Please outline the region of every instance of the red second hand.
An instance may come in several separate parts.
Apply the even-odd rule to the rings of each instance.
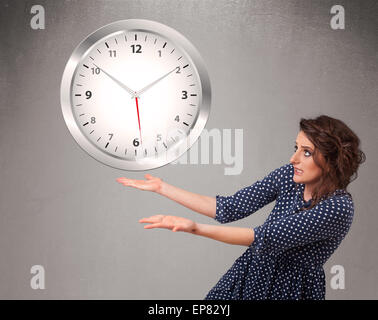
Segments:
[[[135,97],[136,101],[136,106],[137,110],[138,120],[140,135],[141,145],[142,143],[141,129],[140,122],[139,110],[138,105],[138,99],[139,98]]]

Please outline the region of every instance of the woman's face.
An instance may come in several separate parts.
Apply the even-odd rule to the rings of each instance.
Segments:
[[[311,141],[306,136],[303,131],[300,131],[296,139],[295,152],[291,158],[290,162],[294,167],[294,175],[293,180],[297,183],[306,184],[310,185],[316,182],[320,178],[322,174],[322,170],[314,161],[313,157],[313,153],[315,148]]]

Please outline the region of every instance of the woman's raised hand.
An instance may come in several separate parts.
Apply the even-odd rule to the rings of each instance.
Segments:
[[[145,178],[148,180],[139,180],[124,178],[126,177],[117,178],[116,181],[124,185],[124,186],[128,186],[136,188],[141,190],[148,191],[158,192],[160,190],[162,183],[162,179],[158,178],[159,177],[154,177],[149,174],[145,174]]]
[[[159,228],[163,228],[172,230],[173,232],[180,231],[192,233],[196,230],[196,223],[193,221],[185,218],[173,216],[165,215],[155,215],[148,218],[143,218],[138,221],[141,223],[150,223],[149,225],[145,225],[144,228],[146,229]]]

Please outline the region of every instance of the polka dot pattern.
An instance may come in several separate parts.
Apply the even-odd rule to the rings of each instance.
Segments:
[[[275,300],[292,299],[298,300],[307,299],[325,299],[325,275],[323,266],[340,244],[348,232],[352,223],[354,214],[354,207],[351,195],[345,190],[336,190],[333,194],[319,202],[314,208],[303,210],[311,205],[311,200],[307,202],[303,200],[304,184],[298,184],[293,181],[294,169],[291,164],[286,164],[272,172],[264,178],[230,196],[216,196],[216,213],[215,220],[223,224],[245,218],[275,200],[276,204],[265,222],[260,226],[253,228],[255,235],[255,240],[222,277],[206,296],[206,300],[252,300],[271,299]]]

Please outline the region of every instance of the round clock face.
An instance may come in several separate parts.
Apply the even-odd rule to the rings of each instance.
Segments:
[[[188,40],[176,31],[162,24],[146,20],[133,19],[115,22],[97,30],[80,43],[71,56],[64,71],[61,87],[61,101],[63,114],[68,128],[79,145],[98,161],[116,168],[128,170],[145,170],[160,167],[178,158],[191,147],[200,135],[207,121],[210,108],[210,82],[204,63],[198,52]]]

